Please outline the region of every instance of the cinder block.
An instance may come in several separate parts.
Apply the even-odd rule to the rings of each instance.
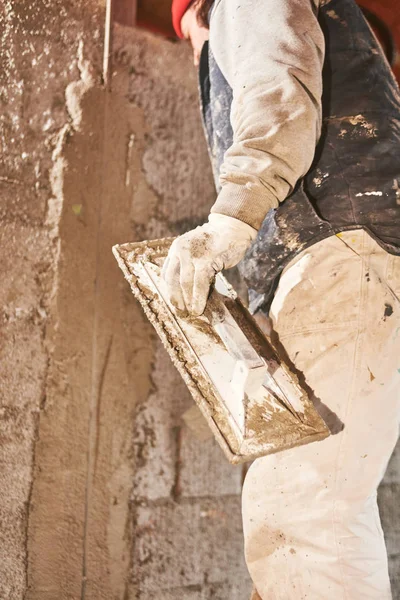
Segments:
[[[179,504],[171,502],[163,506],[137,507],[136,541],[133,559],[133,580],[138,582],[138,588],[143,592],[158,593],[162,590],[172,592],[177,588],[191,587],[192,591],[200,590],[206,583],[216,585],[229,581],[235,583],[242,580],[247,581],[248,577],[243,556],[243,540],[241,530],[240,499],[224,498],[212,501],[208,500],[196,502],[185,501]]]
[[[134,446],[137,468],[134,489],[134,497],[148,500],[167,499],[173,492],[176,476],[176,468],[179,450],[178,428],[181,423],[180,416],[193,402],[186,387],[177,371],[173,366],[161,343],[157,341],[152,378],[153,390],[145,402],[139,407],[134,427]]]
[[[189,497],[237,495],[241,495],[241,488],[243,465],[234,466],[229,463],[214,438],[204,441],[198,440],[189,428],[183,427],[181,435],[180,470],[179,483],[182,497]]]
[[[168,419],[168,415],[162,406],[157,406],[157,398],[153,395],[148,400],[145,406],[141,407],[135,422],[134,443],[134,449],[137,467],[135,478],[133,493],[135,499],[155,500],[169,497],[174,484],[175,473],[173,428],[164,426]]]

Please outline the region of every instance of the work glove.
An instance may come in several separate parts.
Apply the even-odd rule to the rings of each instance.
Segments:
[[[167,286],[167,290],[171,304],[180,311],[196,316],[200,315],[204,312],[211,284],[219,271],[233,267],[242,260],[247,250],[257,233],[255,229],[240,220],[225,215],[213,213],[209,215],[209,222],[175,239],[171,246],[163,268],[162,274]]]

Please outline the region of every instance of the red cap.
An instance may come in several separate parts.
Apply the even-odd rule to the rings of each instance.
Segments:
[[[172,5],[172,16],[173,26],[177,35],[182,39],[184,38],[181,28],[181,22],[182,18],[192,2],[189,0],[173,0]]]

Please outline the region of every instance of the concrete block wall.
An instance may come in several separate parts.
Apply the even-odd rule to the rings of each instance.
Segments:
[[[240,514],[241,469],[231,469],[212,440],[197,443],[180,418],[192,401],[133,298],[110,251],[114,243],[176,234],[204,220],[214,199],[213,183],[198,113],[196,76],[188,49],[144,33],[115,27],[110,90],[104,86],[103,64],[105,8],[100,2],[40,2],[30,4],[6,2],[1,18],[1,115],[0,222],[1,249],[0,484],[0,598],[38,600],[247,597],[250,586],[243,562]]]
[[[129,582],[131,596],[138,590],[138,598],[155,599],[240,599],[249,597],[251,588],[244,564],[240,511],[240,497],[243,468],[229,466],[213,439],[199,441],[185,425],[181,415],[194,404],[180,378],[171,367],[170,360],[158,340],[154,340],[154,350],[150,393],[138,407],[132,433],[135,470],[132,493],[132,515],[134,522],[134,540]],[[118,26],[114,38],[114,68],[113,91],[143,111],[145,148],[142,158],[142,168],[146,175],[147,192],[140,184],[134,183],[132,221],[138,236],[146,238],[177,234],[204,221],[215,196],[198,113],[196,74],[191,64],[191,55],[180,45],[165,42],[143,33],[132,35],[132,31]],[[142,202],[146,208],[146,222],[137,222]],[[147,200],[151,191],[152,196],[150,210]]]
[[[230,467],[212,439],[199,441],[183,423],[182,416],[193,402],[134,299],[110,251],[114,243],[179,234],[204,220],[215,195],[197,107],[197,83],[188,48],[152,35],[118,26],[114,27],[110,88],[105,88],[103,67],[105,6],[97,0],[40,0],[30,4],[5,1],[0,19],[0,255],[0,521],[0,598],[10,600],[244,600],[250,595],[250,582],[243,562],[240,505],[242,467]],[[399,566],[399,453],[395,454],[379,495],[396,597],[400,597]]]

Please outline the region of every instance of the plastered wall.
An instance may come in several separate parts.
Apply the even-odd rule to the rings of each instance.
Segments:
[[[0,473],[0,598],[10,600],[246,600],[251,589],[243,562],[240,511],[241,467],[230,467],[212,439],[199,441],[183,423],[182,416],[193,403],[133,298],[111,253],[112,244],[181,233],[204,220],[215,196],[197,106],[197,82],[188,47],[120,26],[114,27],[109,89],[104,84],[104,33],[105,9],[100,2],[48,0],[17,3],[5,0],[0,17]],[[393,460],[380,496],[391,559],[392,577],[399,587],[400,516],[399,511],[400,467],[398,454]]]

